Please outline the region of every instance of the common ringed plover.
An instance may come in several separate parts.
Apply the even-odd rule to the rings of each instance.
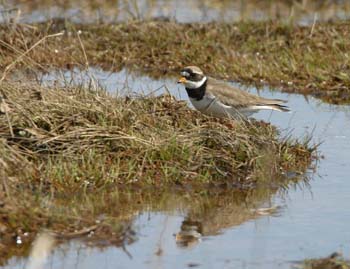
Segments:
[[[195,66],[187,66],[181,70],[181,77],[177,82],[184,84],[187,93],[191,102],[196,109],[205,114],[216,117],[228,117],[236,119],[245,118],[259,111],[264,109],[281,111],[285,112],[289,110],[287,106],[283,105],[286,101],[278,99],[268,99],[254,95],[231,86],[226,83],[204,75],[201,69]]]

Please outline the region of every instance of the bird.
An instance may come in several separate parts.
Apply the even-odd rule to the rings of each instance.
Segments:
[[[190,100],[194,108],[207,115],[222,118],[245,119],[260,110],[273,110],[285,112],[290,111],[287,106],[283,105],[286,101],[285,100],[264,98],[247,92],[232,86],[224,82],[205,75],[199,67],[195,66],[186,66],[180,72],[181,76],[177,82],[184,85]]]

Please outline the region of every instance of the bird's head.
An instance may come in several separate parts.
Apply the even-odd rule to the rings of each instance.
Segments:
[[[188,89],[197,89],[199,88],[206,82],[207,78],[203,73],[201,69],[195,66],[187,66],[181,70],[181,76],[178,82],[184,84],[185,88]]]

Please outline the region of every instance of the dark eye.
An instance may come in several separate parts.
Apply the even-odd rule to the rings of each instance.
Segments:
[[[192,79],[196,80],[200,80],[200,75],[195,73],[192,73],[191,76]]]

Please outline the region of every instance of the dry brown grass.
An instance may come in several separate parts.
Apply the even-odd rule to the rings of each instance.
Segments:
[[[350,34],[348,22],[320,24],[308,27],[303,27],[288,25],[278,22],[225,24],[221,23],[199,24],[178,24],[170,22],[142,22],[111,25],[81,25],[62,20],[33,25],[2,25],[0,31],[2,38],[0,45],[0,66],[3,70],[17,60],[16,68],[38,68],[44,71],[51,67],[69,68],[75,64],[84,69],[87,64],[101,66],[110,70],[118,70],[126,66],[144,71],[157,76],[172,75],[185,65],[192,64],[198,65],[210,75],[258,85],[266,84],[291,92],[311,94],[333,103],[347,103],[350,99],[350,88],[349,66]],[[48,38],[29,52],[27,51],[37,42],[43,38],[64,31],[65,35],[54,38]],[[82,31],[79,36],[78,30]]]
[[[133,241],[133,233],[130,227],[135,213],[146,208],[162,208],[169,197],[168,193],[177,190],[188,204],[195,204],[198,199],[189,201],[187,192],[201,196],[211,189],[234,189],[240,192],[259,189],[269,190],[262,195],[264,200],[277,190],[287,188],[291,182],[298,182],[299,178],[287,178],[288,171],[304,174],[315,155],[315,148],[310,148],[309,141],[298,141],[280,138],[275,127],[265,123],[256,121],[235,123],[229,120],[216,120],[189,109],[186,104],[166,95],[158,97],[133,96],[113,97],[102,90],[78,87],[49,89],[26,83],[13,83],[7,78],[19,68],[45,70],[49,68],[78,66],[83,68],[91,64],[98,64],[114,70],[127,66],[165,75],[177,70],[184,64],[190,62],[200,65],[210,72],[233,77],[240,75],[242,81],[254,82],[256,78],[243,72],[252,57],[255,53],[247,48],[245,54],[235,53],[225,42],[216,47],[211,39],[230,32],[233,39],[243,41],[243,35],[252,31],[252,24],[242,24],[239,31],[234,26],[213,24],[188,26],[170,23],[160,24],[156,22],[113,25],[75,25],[68,22],[56,21],[52,23],[33,25],[3,25],[0,32],[4,38],[0,40],[0,64],[2,75],[0,86],[0,217],[1,221],[0,234],[3,239],[0,243],[0,256],[7,257],[15,254],[2,245],[29,231],[26,247],[37,231],[44,227],[53,230],[59,238],[72,238],[94,231],[100,239],[107,239],[117,245]],[[226,56],[241,60],[232,65],[225,65]],[[272,37],[281,31],[283,37],[287,28],[275,26]],[[179,42],[173,42],[174,35],[179,35]],[[54,35],[62,30],[66,30],[65,35]],[[77,29],[82,29],[82,35],[77,36]],[[211,52],[211,58],[201,52]]]
[[[45,226],[66,235],[73,231],[93,226],[97,217],[102,213],[119,207],[118,216],[128,216],[130,208],[139,208],[140,204],[130,199],[127,194],[138,190],[174,188],[180,190],[194,191],[220,187],[247,190],[256,188],[273,189],[286,188],[293,178],[285,178],[285,172],[290,171],[302,174],[310,164],[314,149],[310,149],[307,143],[279,139],[275,128],[262,122],[246,123],[234,123],[229,120],[215,120],[189,109],[185,103],[177,101],[172,96],[148,97],[112,97],[105,92],[80,88],[46,89],[36,86],[3,82],[0,86],[2,110],[0,116],[0,160],[2,205],[0,214],[6,235],[11,237],[20,231],[34,232]],[[100,228],[106,235],[115,229],[124,231],[124,226],[104,223]],[[117,189],[117,198],[110,198]]]
[[[277,157],[274,169],[277,174],[281,167],[286,168],[295,166],[308,160],[310,153],[303,145],[295,144],[289,157],[294,155],[293,162],[285,160],[283,154],[292,145],[285,141],[280,142],[273,127],[263,123],[233,123],[229,120],[213,120],[187,108],[185,102],[177,101],[170,96],[132,98],[128,97],[113,98],[103,91],[86,90],[81,88],[46,90],[36,86],[2,83],[1,86],[3,110],[0,127],[2,148],[5,153],[1,163],[6,164],[4,171],[11,177],[13,173],[22,172],[12,168],[21,164],[30,173],[25,175],[26,179],[31,174],[30,182],[39,178],[51,178],[49,184],[55,184],[55,189],[65,188],[67,184],[73,193],[86,184],[75,179],[88,176],[90,170],[94,189],[109,183],[134,184],[153,184],[159,186],[170,183],[182,184],[200,182],[238,184],[244,188],[254,183],[254,179],[238,183],[254,173],[255,167],[265,153],[272,151]],[[37,171],[40,162],[45,162],[46,166]],[[304,154],[306,159],[300,160]]]

